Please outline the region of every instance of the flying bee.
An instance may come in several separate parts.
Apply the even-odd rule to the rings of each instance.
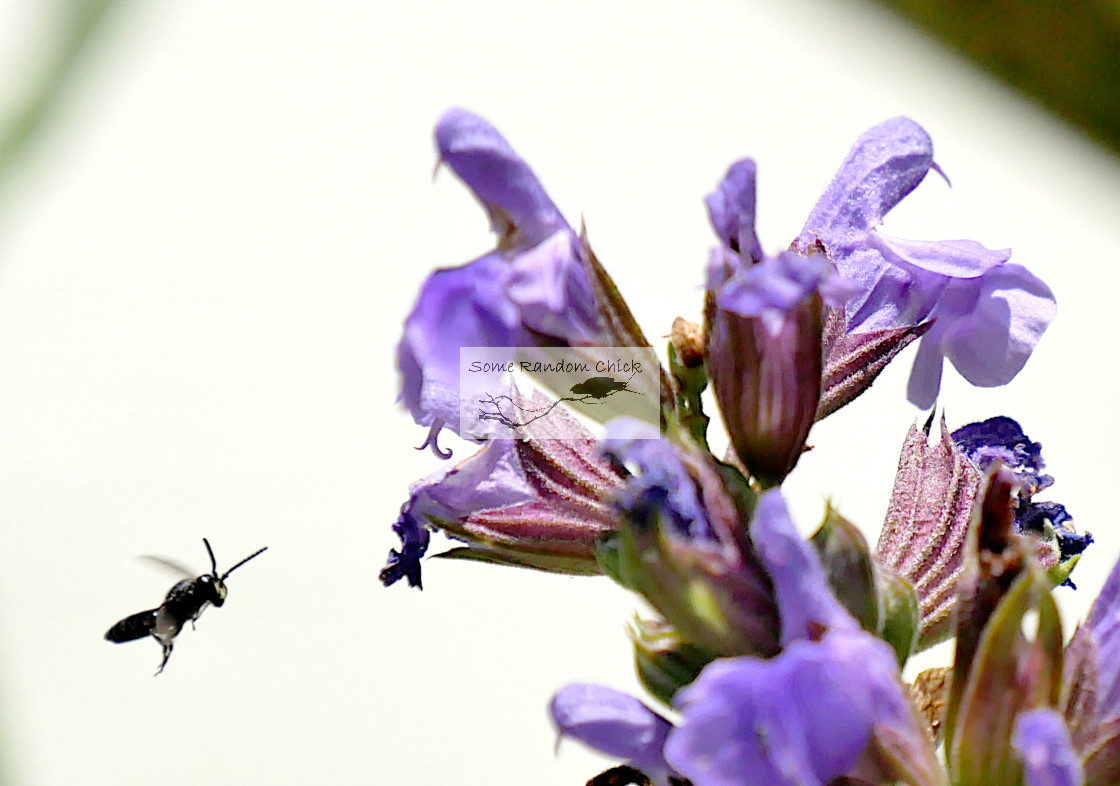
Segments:
[[[114,624],[105,635],[106,640],[116,643],[121,643],[140,639],[151,634],[162,646],[162,661],[156,675],[162,672],[173,649],[173,641],[188,620],[193,625],[207,605],[223,606],[227,595],[226,578],[236,569],[265,551],[267,547],[262,548],[238,562],[220,576],[213,551],[207,539],[203,538],[211,562],[212,572],[193,578],[185,578],[172,586],[160,607],[131,615]],[[189,572],[176,563],[159,558],[152,559],[190,576]]]

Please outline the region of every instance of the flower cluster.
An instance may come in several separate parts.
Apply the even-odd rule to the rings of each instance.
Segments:
[[[755,233],[756,163],[746,159],[733,164],[706,202],[716,240],[707,265],[704,314],[674,323],[659,383],[660,427],[625,416],[609,420],[598,437],[561,409],[512,436],[489,439],[462,426],[460,404],[478,393],[459,374],[459,347],[647,347],[648,343],[588,242],[566,222],[531,170],[492,126],[469,111],[451,110],[435,130],[439,155],[482,202],[498,239],[495,249],[466,265],[432,273],[407,320],[398,353],[403,401],[438,456],[441,428],[484,444],[477,453],[413,485],[394,528],[402,544],[391,551],[381,581],[421,586],[421,563],[437,531],[456,544],[442,556],[572,574],[605,574],[646,600],[656,616],[636,620],[630,638],[647,701],[599,685],[575,684],[558,689],[549,708],[559,732],[621,761],[590,783],[689,784],[700,786],[891,784],[975,786],[1107,786],[1120,778],[1120,566],[1067,646],[1051,591],[1064,584],[1092,537],[1076,530],[1064,505],[1035,498],[1053,484],[1036,444],[1011,417],[999,416],[950,431],[944,415],[934,436],[934,415],[906,435],[887,512],[876,548],[832,508],[812,538],[802,539],[790,519],[781,485],[798,464],[812,426],[866,392],[883,368],[911,343],[918,343],[907,395],[920,408],[935,404],[946,360],[975,386],[1003,386],[1020,371],[1055,314],[1055,298],[1044,283],[1001,251],[967,240],[909,240],[888,235],[879,228],[885,215],[937,168],[927,132],[906,117],[886,121],[860,136],[791,245],[769,256]],[[954,637],[955,662],[903,682],[901,671],[912,652]],[[711,454],[702,397],[709,384],[731,442],[725,457]],[[546,395],[512,391],[507,399],[549,413]]]

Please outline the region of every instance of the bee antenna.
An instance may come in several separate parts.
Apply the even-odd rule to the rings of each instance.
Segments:
[[[219,580],[223,581],[236,569],[265,551],[269,547],[262,547],[262,548],[251,554],[234,565],[221,576]]]
[[[209,555],[211,563],[213,576],[217,578],[218,572],[216,564],[216,559],[213,551],[207,539],[204,536],[203,540]]]

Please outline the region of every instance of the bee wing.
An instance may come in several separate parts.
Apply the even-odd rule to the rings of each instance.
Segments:
[[[197,574],[181,563],[176,561],[165,558],[152,555],[144,555],[139,558],[141,559],[152,562],[170,571],[179,575],[183,578],[194,578]]]

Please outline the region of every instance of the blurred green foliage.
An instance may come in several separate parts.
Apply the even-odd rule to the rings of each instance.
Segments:
[[[40,132],[66,92],[69,85],[79,73],[98,32],[109,18],[114,7],[123,4],[124,0],[63,0],[54,4],[54,25],[46,31],[37,62],[27,64],[34,76],[28,91],[17,100],[0,122],[0,186],[4,185],[14,163]]]
[[[939,39],[963,53],[1022,92],[1039,101],[1098,140],[1120,153],[1120,0],[878,0]]]

